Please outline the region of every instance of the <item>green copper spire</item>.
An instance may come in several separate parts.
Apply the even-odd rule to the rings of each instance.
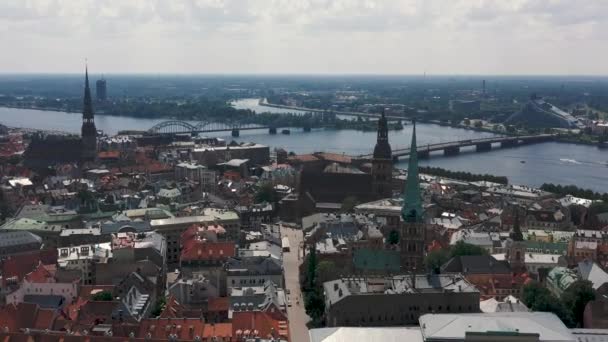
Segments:
[[[416,142],[416,129],[415,120],[413,120],[413,128],[412,141],[410,147],[410,151],[406,184],[404,195],[404,204],[402,210],[402,216],[405,222],[412,223],[421,223],[423,213],[418,170],[417,145]]]

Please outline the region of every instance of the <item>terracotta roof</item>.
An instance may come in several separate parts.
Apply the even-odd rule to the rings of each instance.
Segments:
[[[236,247],[234,242],[210,242],[202,240],[190,240],[190,242],[183,246],[183,249],[181,255],[181,260],[191,261],[194,260],[210,260],[225,259],[229,257],[234,257],[236,254]]]
[[[277,337],[282,337],[288,340],[288,322],[274,319],[268,313],[259,311],[239,311],[233,313],[232,326],[233,324],[233,334],[238,338],[241,336],[248,336],[253,337],[257,336],[262,338]]]
[[[48,309],[40,309],[37,304],[27,303],[19,303],[18,305],[10,304],[3,307],[0,311],[0,326],[9,328],[9,331],[15,331],[19,329],[31,328],[32,329],[48,329],[52,328],[54,321],[57,316],[56,310]]]
[[[167,340],[170,335],[177,335],[177,340],[194,340],[196,336],[202,337],[204,334],[205,324],[202,319],[184,318],[175,319],[169,318],[161,318],[157,319],[145,319],[140,322],[139,334],[136,337],[141,338],[162,339]]]
[[[230,306],[230,298],[228,297],[213,297],[208,299],[208,306],[207,310],[210,312],[217,312],[228,311]]]
[[[226,339],[228,338],[232,338],[233,334],[232,323],[217,323],[215,324],[211,323],[205,325],[203,335],[202,337],[208,339],[215,337]]]
[[[47,269],[45,266],[40,263],[39,263],[37,267],[31,272],[27,274],[24,276],[24,280],[25,280],[31,283],[44,283],[53,282],[54,277],[53,276]]]
[[[171,318],[175,319],[182,318],[200,318],[203,313],[202,309],[187,308],[177,301],[172,294],[166,301],[165,309],[161,313],[159,318]]]
[[[56,264],[57,260],[57,254],[56,250],[44,250],[42,251],[37,251],[30,253],[22,254],[17,257],[10,257],[2,261],[1,270],[3,282],[5,283],[8,278],[16,277],[20,281],[29,273],[35,270],[41,262],[43,265]]]
[[[120,152],[118,151],[102,151],[98,153],[98,158],[101,159],[118,159],[120,156]]]

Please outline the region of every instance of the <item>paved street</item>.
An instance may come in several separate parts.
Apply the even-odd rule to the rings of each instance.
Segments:
[[[309,319],[305,312],[303,300],[301,294],[299,283],[299,274],[298,270],[302,260],[302,252],[299,248],[303,238],[301,230],[289,228],[285,226],[281,226],[281,237],[286,236],[289,238],[291,250],[288,253],[284,252],[283,257],[283,262],[285,275],[286,287],[290,291],[290,295],[292,306],[288,308],[288,313],[290,333],[290,341],[297,342],[305,342],[309,341],[308,332],[306,325]],[[299,304],[296,303],[299,298]]]

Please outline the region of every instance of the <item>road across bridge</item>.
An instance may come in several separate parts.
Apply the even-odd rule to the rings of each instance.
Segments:
[[[476,152],[487,151],[492,150],[492,144],[499,143],[502,148],[513,147],[520,145],[550,141],[555,137],[551,134],[543,134],[539,135],[515,136],[504,136],[487,138],[464,140],[418,146],[417,151],[419,158],[428,158],[431,152],[443,150],[445,155],[454,155],[460,153],[460,148],[470,146],[476,146]],[[393,159],[398,160],[399,157],[409,156],[411,152],[409,148],[405,148],[401,149],[392,150],[392,155]],[[367,159],[371,159],[373,154],[359,155],[358,158]]]

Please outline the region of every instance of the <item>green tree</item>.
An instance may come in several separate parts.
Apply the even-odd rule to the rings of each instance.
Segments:
[[[317,259],[316,254],[316,249],[314,244],[312,244],[309,249],[308,262],[308,266],[307,277],[309,289],[314,289],[316,282]]]
[[[487,250],[486,250],[481,247],[474,245],[466,243],[462,240],[453,245],[450,251],[450,257],[463,256],[482,255],[486,255],[488,254]]]
[[[474,127],[478,128],[482,128],[483,127],[483,123],[479,120],[475,122]]]
[[[532,311],[551,312],[557,315],[561,319],[563,323],[569,327],[576,326],[572,318],[572,312],[556,297],[546,288],[537,282],[533,282],[523,287],[522,296],[521,298],[524,304]]]
[[[467,126],[470,126],[471,123],[469,119],[468,118],[463,120],[463,124]]]
[[[425,256],[424,263],[428,271],[434,273],[439,274],[441,266],[447,262],[450,258],[450,254],[449,250],[443,249],[432,251]]]
[[[358,203],[358,201],[356,197],[352,196],[347,196],[343,201],[341,205],[341,212],[346,213],[348,213],[353,212],[355,207]]]
[[[327,281],[334,280],[337,273],[336,267],[334,262],[330,261],[322,261],[318,263],[317,270],[317,284],[320,285]]]
[[[255,202],[258,203],[266,202],[269,203],[274,203],[278,202],[278,196],[272,184],[270,183],[265,183],[260,186],[255,194]]]
[[[166,298],[164,297],[160,297],[157,301],[155,306],[152,312],[151,313],[152,317],[158,317],[162,313],[165,308],[166,304]]]
[[[112,301],[113,299],[112,293],[108,291],[102,291],[93,295],[92,298],[95,301]]]
[[[392,245],[395,245],[399,243],[399,238],[400,240],[399,233],[397,230],[391,230],[389,233],[387,240],[388,243]]]
[[[563,305],[571,310],[573,319],[577,326],[582,327],[585,307],[589,301],[595,300],[595,294],[591,282],[587,280],[578,280],[569,286],[562,295],[562,299]]]
[[[323,295],[321,291],[315,289],[315,290],[307,292],[304,299],[305,301],[305,309],[307,314],[312,320],[314,325],[318,325],[322,318],[324,314],[325,308],[325,300]]]

